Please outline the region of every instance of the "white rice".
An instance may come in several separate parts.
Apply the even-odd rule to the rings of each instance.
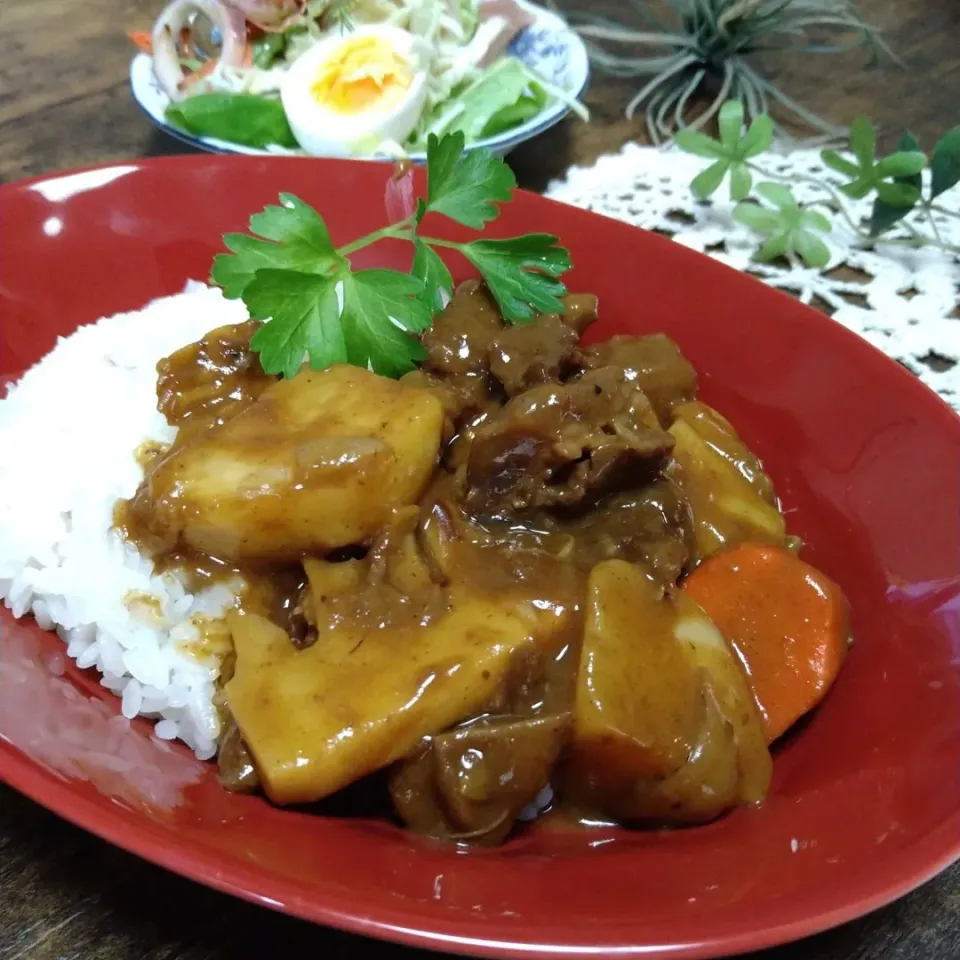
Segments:
[[[32,612],[41,628],[55,628],[79,667],[99,670],[102,684],[121,698],[122,715],[156,718],[155,736],[163,740],[183,739],[203,760],[214,755],[219,722],[212,700],[220,661],[189,652],[189,644],[199,639],[197,617],[220,616],[233,598],[223,586],[192,596],[174,575],[154,576],[152,563],[110,528],[116,499],[132,497],[143,475],[135,453],[145,441],[171,442],[176,433],[157,410],[155,366],[159,360],[216,327],[248,319],[242,305],[201,284],[191,283],[183,294],[153,301],[140,311],[105,318],[59,340],[53,351],[23,376],[0,403],[0,596],[17,618]]]

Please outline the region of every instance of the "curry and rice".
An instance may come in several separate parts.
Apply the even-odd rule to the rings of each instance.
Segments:
[[[849,639],[845,600],[833,583],[798,559],[769,476],[729,423],[697,398],[697,375],[674,342],[660,334],[581,343],[597,314],[596,297],[568,295],[562,312],[509,327],[479,282],[463,285],[422,337],[427,360],[398,381],[346,364],[281,380],[265,374],[249,340],[255,328],[240,305],[203,286],[75,332],[0,400],[0,441],[32,453],[0,466],[0,592],[13,611],[59,631],[78,667],[97,669],[127,715],[155,718],[158,738],[183,740],[203,759],[215,757],[225,789],[259,792],[281,805],[315,802],[367,778],[400,821],[417,832],[452,841],[499,843],[535,811],[641,824],[702,822],[765,797],[771,779],[770,745],[825,695],[840,668]],[[69,469],[49,470],[52,449]]]

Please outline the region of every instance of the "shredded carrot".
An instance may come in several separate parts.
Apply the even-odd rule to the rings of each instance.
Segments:
[[[145,31],[130,31],[126,34],[133,44],[143,53],[152,54],[152,38],[150,33]]]
[[[765,724],[768,742],[773,742],[826,695],[844,662],[850,640],[849,611],[845,597],[836,584],[785,548],[748,542],[708,558],[684,581],[683,588],[708,614],[733,647],[743,665]]]

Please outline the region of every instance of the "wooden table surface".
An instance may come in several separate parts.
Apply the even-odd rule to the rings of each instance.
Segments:
[[[413,952],[314,927],[233,900],[163,872],[85,834],[0,785],[0,960],[238,960],[262,957],[270,951],[315,958],[413,956]],[[159,0],[0,0],[0,181],[94,163],[181,152],[186,148],[153,130],[131,99],[126,80],[131,51],[123,30],[148,27]],[[860,0],[863,14],[886,30],[887,39],[905,63],[905,69],[870,70],[860,52],[829,59],[780,61],[766,64],[767,72],[818,112],[837,122],[848,122],[860,112],[868,113],[890,139],[909,126],[926,146],[960,118],[960,0]],[[855,923],[804,942],[758,955],[755,960],[952,960],[960,959],[960,869],[960,865],[897,904]],[[632,83],[595,76],[587,100],[594,118],[590,126],[570,121],[517,151],[511,158],[523,186],[539,189],[573,163],[584,164],[630,140],[644,137],[640,123],[626,121],[621,112],[633,88]],[[627,0],[595,0],[590,7],[614,14],[628,10]]]

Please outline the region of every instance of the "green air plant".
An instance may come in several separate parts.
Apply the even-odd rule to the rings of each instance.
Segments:
[[[737,100],[725,102],[718,111],[719,139],[691,129],[678,131],[675,138],[678,148],[710,162],[690,183],[692,192],[704,200],[728,181],[734,219],[764,238],[754,257],[761,262],[781,258],[803,261],[809,267],[821,269],[829,265],[830,251],[819,235],[831,231],[831,221],[814,207],[819,206],[842,215],[858,242],[870,245],[882,237],[885,243],[936,247],[953,256],[960,256],[960,246],[943,242],[935,216],[960,218],[957,212],[940,204],[940,196],[960,184],[960,125],[941,136],[928,156],[911,133],[904,133],[895,152],[877,157],[874,127],[866,117],[858,117],[850,127],[848,155],[827,149],[820,154],[824,165],[843,179],[814,176],[781,175],[762,160],[773,139],[773,123],[767,115],[756,115],[746,127],[744,106]],[[873,199],[869,221],[855,222],[843,200]],[[815,189],[817,197],[804,205],[797,200],[790,186],[799,180]],[[925,184],[923,172],[929,166],[930,175]],[[898,224],[901,235],[889,235]],[[754,188],[754,177],[763,178]]]
[[[748,118],[769,114],[775,105],[829,138],[846,132],[807,109],[759,73],[750,55],[781,52],[819,54],[841,53],[862,46],[869,48],[875,60],[882,53],[894,58],[876,29],[861,18],[853,0],[656,0],[631,0],[631,4],[648,30],[635,30],[586,10],[565,11],[570,22],[587,43],[592,62],[601,71],[621,77],[649,78],[628,104],[625,112],[629,118],[642,108],[651,139],[656,143],[669,139],[675,129],[703,127],[718,112],[722,103],[731,98],[743,101]],[[656,7],[669,16],[669,22],[659,18]]]

